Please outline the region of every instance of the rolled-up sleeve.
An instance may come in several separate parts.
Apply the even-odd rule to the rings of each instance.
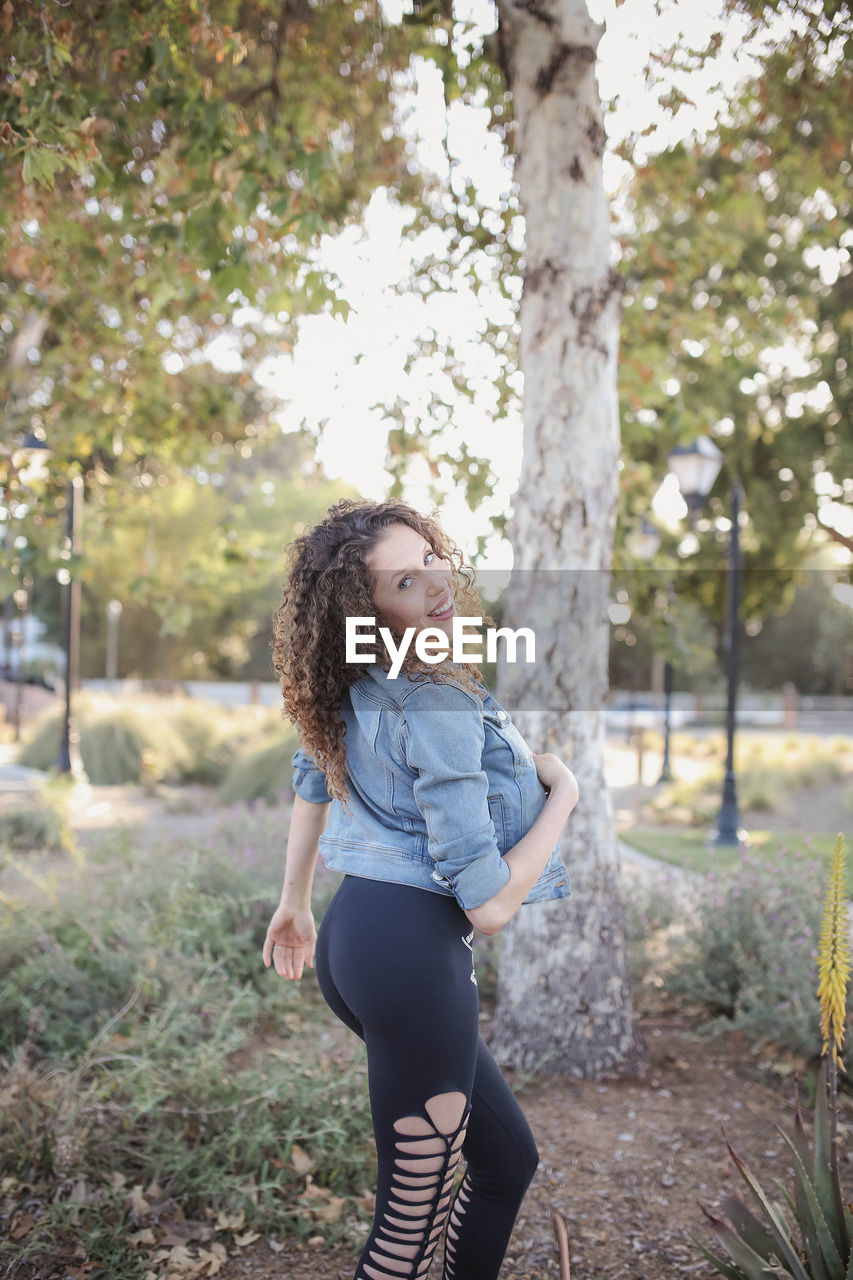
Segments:
[[[293,769],[293,780],[292,784],[294,793],[311,803],[321,803],[330,802],[331,798],[326,787],[325,775],[315,764],[312,757],[301,746],[293,756],[291,762]]]
[[[427,828],[429,852],[437,867],[433,879],[449,886],[463,909],[474,909],[491,899],[509,879],[511,871],[501,855],[488,805],[488,777],[481,764],[485,738],[482,713],[474,697],[455,683],[426,683],[418,687],[406,698],[401,736],[404,755],[409,768],[417,775],[413,785],[414,796]]]

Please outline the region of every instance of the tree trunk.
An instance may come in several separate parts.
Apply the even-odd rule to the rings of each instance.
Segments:
[[[507,594],[504,626],[534,625],[537,639],[536,664],[499,667],[498,689],[535,751],[552,750],[566,760],[578,779],[580,800],[564,831],[560,846],[569,870],[571,897],[522,907],[502,933],[498,1001],[492,1046],[499,1059],[514,1066],[592,1078],[647,1069],[646,1047],[634,1027],[618,876],[618,851],[603,770],[603,703],[607,689],[610,569],[616,513],[620,447],[616,378],[621,281],[610,260],[609,212],[602,181],[603,121],[595,76],[596,51],[603,29],[590,19],[583,0],[498,0],[500,48],[517,120],[516,173],[526,225],[520,350],[524,384],[524,443],[522,469],[510,531],[516,561]]]

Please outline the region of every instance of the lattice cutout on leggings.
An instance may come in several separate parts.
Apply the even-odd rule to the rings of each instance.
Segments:
[[[460,1228],[472,1193],[467,1171],[457,1191],[448,1223],[445,1244],[445,1261],[444,1280],[455,1280],[456,1252]]]
[[[387,1207],[372,1244],[361,1262],[362,1272],[372,1280],[422,1280],[427,1274],[449,1211],[454,1174],[459,1160],[469,1116],[466,1097],[460,1090],[432,1096],[424,1105],[425,1116],[404,1116],[393,1124],[396,1135],[394,1173]]]

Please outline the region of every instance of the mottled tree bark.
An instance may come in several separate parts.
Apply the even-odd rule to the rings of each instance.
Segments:
[[[603,703],[607,689],[608,633],[607,605],[617,500],[619,436],[616,371],[621,287],[610,253],[609,212],[602,182],[603,120],[595,76],[596,51],[603,29],[589,18],[584,0],[498,0],[501,56],[513,96],[517,124],[516,173],[526,225],[520,350],[524,384],[524,441],[522,471],[510,531],[515,560],[503,622],[518,627],[535,618],[538,650],[535,666],[500,666],[497,689],[535,751],[553,750],[570,765],[579,782],[580,800],[565,828],[560,846],[569,870],[572,896],[555,902],[523,906],[503,932],[493,1049],[502,1062],[587,1078],[645,1070],[646,1048],[634,1026],[618,879],[618,851],[603,770]]]

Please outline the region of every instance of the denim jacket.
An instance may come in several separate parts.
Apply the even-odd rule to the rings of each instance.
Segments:
[[[492,898],[509,879],[509,868],[502,856],[525,835],[545,804],[546,792],[538,778],[530,750],[507,713],[489,693],[482,699],[456,683],[437,683],[427,675],[390,677],[378,664],[370,664],[343,697],[340,711],[346,727],[348,814],[335,799],[318,846],[327,867],[353,875],[411,885],[455,897],[463,909],[474,909]],[[330,801],[323,773],[300,746],[292,758],[294,791],[308,802],[320,803]],[[559,853],[559,842],[524,902],[542,901],[570,895],[569,875]]]

